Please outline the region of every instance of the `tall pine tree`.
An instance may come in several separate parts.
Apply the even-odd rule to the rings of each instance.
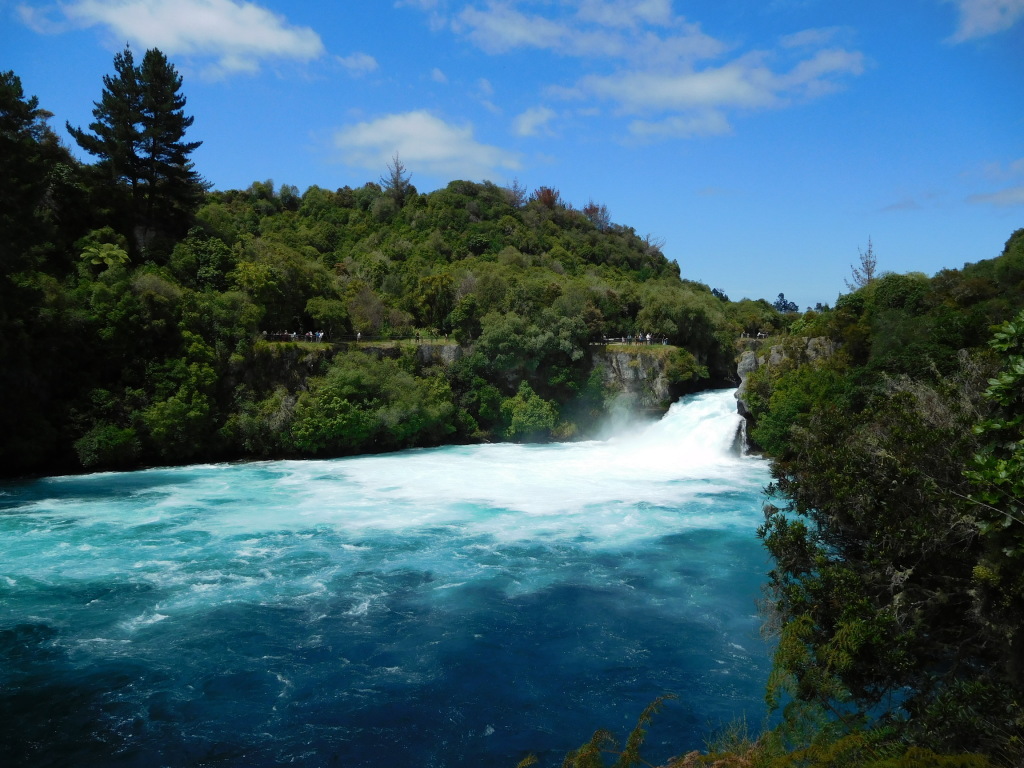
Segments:
[[[94,103],[93,115],[95,119],[89,126],[89,132],[66,124],[68,131],[82,148],[99,159],[94,168],[101,191],[109,193],[101,196],[103,208],[112,208],[130,216],[137,207],[141,174],[139,128],[141,121],[141,90],[132,52],[128,48],[114,56],[115,75],[105,75],[103,79],[104,87],[100,101]],[[129,204],[124,203],[125,191]]]
[[[96,168],[102,181],[111,185],[117,190],[126,214],[126,224],[139,250],[149,250],[158,236],[177,237],[184,233],[206,187],[188,157],[202,142],[184,142],[184,135],[195,119],[184,114],[186,99],[180,92],[182,78],[163,53],[156,48],[147,51],[140,66],[136,66],[130,47],[114,57],[115,74],[103,77],[104,88],[100,101],[94,103],[94,120],[87,131],[67,125],[68,130],[82,148],[99,158]]]
[[[151,48],[146,53],[139,71],[142,95],[143,186],[145,201],[143,219],[151,230],[177,235],[187,231],[189,219],[199,203],[206,187],[188,157],[203,142],[183,142],[185,133],[195,119],[184,114],[186,99],[180,92],[182,78],[160,50]]]
[[[30,248],[46,236],[40,233],[41,222],[37,210],[45,196],[52,163],[48,161],[47,145],[59,151],[58,143],[46,123],[50,113],[40,109],[36,97],[25,98],[20,78],[12,71],[0,72],[0,178],[4,179],[0,192],[0,294],[11,287],[9,278],[27,265]],[[0,317],[4,312],[5,307],[0,307]]]

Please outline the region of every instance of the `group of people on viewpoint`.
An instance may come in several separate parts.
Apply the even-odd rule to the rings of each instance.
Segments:
[[[265,340],[280,341],[299,341],[303,340],[309,342],[322,342],[326,333],[322,330],[317,331],[293,332],[287,330],[270,333],[263,331],[262,334]]]
[[[262,331],[263,340],[278,341],[290,341],[323,342],[326,333],[322,330],[316,331],[296,332],[284,330],[272,332]],[[653,344],[667,345],[668,341],[666,336],[655,338],[649,333],[628,334],[621,337],[605,338],[604,343]],[[358,332],[355,337],[357,341],[361,340],[362,334]],[[415,340],[420,341],[420,335],[417,331]],[[444,337],[447,341],[447,333]]]
[[[666,336],[656,337],[652,337],[652,333],[629,334],[618,338],[605,338],[605,343],[616,343],[639,344],[644,344],[649,345],[653,343],[664,345],[668,343]]]

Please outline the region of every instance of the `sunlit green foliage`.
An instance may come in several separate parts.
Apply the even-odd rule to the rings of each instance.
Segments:
[[[591,359],[591,343],[649,333],[667,343],[666,378],[679,394],[707,383],[727,383],[732,374],[731,343],[739,326],[706,285],[678,280],[678,267],[661,254],[656,244],[625,227],[575,211],[558,196],[541,191],[530,202],[495,184],[458,181],[425,196],[408,187],[394,195],[390,182],[332,191],[255,181],[248,189],[207,194],[184,237],[167,246],[166,266],[128,256],[135,233],[129,219],[101,216],[57,242],[75,243],[70,259],[50,248],[49,270],[32,274],[32,301],[66,348],[66,357],[43,368],[77,370],[77,380],[60,379],[61,405],[44,417],[53,424],[23,429],[28,441],[48,440],[41,454],[79,466],[97,468],[244,455],[332,454],[456,440],[565,438],[581,434],[601,417],[606,396]],[[375,343],[392,338],[461,344],[463,363],[449,357],[441,368],[430,355],[374,375],[382,381],[392,374],[447,419],[443,430],[435,422],[442,417],[402,411],[397,391],[378,391],[391,410],[366,407],[331,384],[327,368],[354,369],[364,364],[343,359],[362,352],[381,365]],[[269,356],[260,339],[305,338],[311,331],[324,331],[326,344],[308,363],[304,352]],[[110,393],[100,406],[92,392]]]
[[[597,730],[589,741],[567,755],[562,764],[563,768],[634,768],[641,765],[649,765],[640,754],[649,728],[655,715],[660,711],[666,701],[675,698],[672,694],[658,698],[643,710],[636,725],[627,738],[626,743],[620,748],[613,734],[605,729]],[[615,760],[610,763],[605,760],[606,756]]]
[[[797,745],[784,743],[782,727],[753,734],[744,719],[726,725],[707,739],[705,751],[694,750],[667,760],[660,768],[993,768],[997,766],[987,756],[975,753],[940,753],[928,748],[905,744],[892,728],[835,728],[835,716],[831,724],[825,719],[804,722],[806,739]],[[588,742],[567,754],[561,764],[563,768],[622,768],[654,765],[642,753],[648,730],[658,728],[656,713],[674,696],[662,696],[645,709],[624,745],[620,748],[612,732],[601,729],[596,731]],[[536,765],[538,761],[534,755],[529,755],[518,764],[519,768]]]
[[[289,433],[289,443],[296,450],[314,455],[326,453],[333,455],[388,450],[410,446],[439,444],[454,431],[452,397],[447,383],[439,376],[417,377],[399,362],[362,355],[336,357],[325,377],[310,381],[310,390],[299,395]]]
[[[129,256],[125,250],[112,243],[101,243],[97,245],[88,247],[82,252],[82,259],[93,265],[103,265],[110,267],[117,265],[122,265],[128,262]]]
[[[1024,689],[1024,311],[1000,326],[989,345],[1000,357],[1003,365],[989,381],[983,397],[993,407],[988,416],[974,427],[982,446],[974,457],[968,476],[975,484],[972,497],[978,503],[973,513],[977,516],[981,542],[981,553],[973,572],[976,591],[982,607],[981,614],[988,630],[1006,648],[1004,673],[1018,692]],[[1024,732],[1023,703],[1018,696],[1016,702],[1016,726]]]
[[[508,426],[504,435],[512,440],[535,441],[550,437],[557,423],[557,411],[554,404],[539,397],[532,389],[527,382],[523,380],[515,396],[506,399],[501,405],[501,413]]]

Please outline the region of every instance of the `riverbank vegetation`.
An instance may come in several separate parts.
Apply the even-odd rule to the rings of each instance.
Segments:
[[[773,559],[767,609],[778,628],[778,645],[767,697],[783,720],[770,736],[788,751],[769,765],[1020,765],[1024,759],[1024,317],[1024,231],[1013,232],[1000,256],[927,276],[880,273],[861,280],[828,311],[806,313],[792,325],[790,335],[765,342],[779,353],[748,377],[745,399],[753,417],[751,436],[771,456],[774,477],[761,535]],[[810,359],[800,354],[810,337],[827,338],[834,353]],[[925,751],[982,757],[924,757]]]

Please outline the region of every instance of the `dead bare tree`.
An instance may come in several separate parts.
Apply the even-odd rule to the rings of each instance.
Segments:
[[[858,249],[860,260],[860,266],[858,267],[851,265],[853,281],[845,280],[848,290],[855,291],[871,283],[876,278],[876,272],[877,260],[873,250],[873,246],[871,238],[869,236],[867,251],[863,252]]]

